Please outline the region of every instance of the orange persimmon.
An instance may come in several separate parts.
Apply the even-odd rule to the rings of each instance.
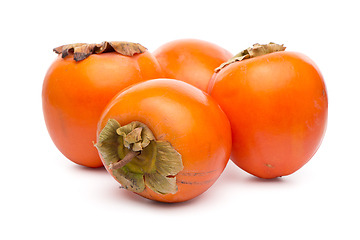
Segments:
[[[319,148],[326,130],[328,113],[328,98],[324,79],[317,65],[308,57],[301,53],[284,51],[286,49],[281,45],[271,43],[267,45],[255,44],[253,48],[248,48],[220,67],[209,84],[208,92],[219,104],[228,117],[231,124],[233,144],[231,160],[242,169],[256,176],[263,178],[273,178],[294,173],[310,160]]]
[[[181,81],[169,79],[156,79],[137,84],[125,89],[115,96],[105,108],[98,125],[98,140],[95,145],[98,149],[105,166],[108,171],[123,187],[149,199],[164,202],[182,202],[193,198],[201,194],[213,185],[223,171],[228,161],[231,150],[231,131],[229,121],[219,106],[209,95],[195,87]]]
[[[69,159],[75,163],[89,167],[101,167],[102,163],[93,144],[96,139],[97,123],[103,109],[113,96],[126,87],[145,80],[162,77],[162,70],[154,56],[141,45],[127,42],[104,42],[100,44],[73,44],[59,47],[54,49],[58,56],[47,71],[43,85],[42,96],[43,112],[48,131],[57,148]]]
[[[188,83],[206,92],[209,81],[214,73],[214,69],[224,62],[230,59],[233,55],[225,49],[213,43],[201,40],[193,39],[179,39],[167,43],[161,46],[153,52],[154,56],[156,57],[164,72],[166,78],[177,79]]]

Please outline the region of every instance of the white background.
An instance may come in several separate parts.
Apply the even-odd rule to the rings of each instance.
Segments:
[[[359,4],[355,1],[276,1],[194,1],[154,1],[60,1],[8,1],[2,4],[0,17],[1,31],[1,110],[0,239],[128,239],[230,239],[320,239],[360,239],[360,193],[359,188],[360,165],[359,68]],[[100,43],[105,40],[123,40],[141,43],[152,51],[166,42],[181,38],[198,38],[218,44],[235,54],[255,43],[284,43],[288,51],[302,52],[314,60],[321,69],[327,85],[329,100],[329,119],[327,132],[322,145],[316,155],[302,169],[290,176],[272,180],[262,180],[245,173],[230,162],[220,179],[204,194],[188,202],[177,204],[163,204],[147,200],[119,188],[117,183],[102,169],[90,169],[78,166],[68,160],[56,149],[47,133],[42,115],[41,98],[42,82],[47,69],[55,57],[52,49],[60,45],[78,42]]]

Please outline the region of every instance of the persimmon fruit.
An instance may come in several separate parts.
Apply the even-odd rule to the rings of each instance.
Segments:
[[[204,92],[189,84],[178,80],[168,79],[155,79],[133,85],[119,92],[104,109],[98,124],[98,136],[96,146],[106,169],[123,187],[143,197],[160,202],[181,202],[189,200],[201,194],[214,184],[223,171],[229,159],[231,148],[231,131],[229,122],[226,116],[214,99]]]
[[[133,84],[150,79],[162,77],[162,70],[154,56],[143,45],[126,42],[104,42],[100,44],[72,44],[55,48],[54,51],[59,54],[48,70],[43,83],[42,97],[43,111],[46,125],[51,138],[58,149],[69,159],[78,164],[89,167],[99,167],[103,166],[96,149],[92,146],[96,138],[97,123],[105,106],[120,90]]]
[[[213,43],[196,39],[179,39],[164,44],[155,50],[153,53],[164,71],[164,77],[184,81],[204,91],[206,91],[210,80],[214,72],[214,69],[224,62],[229,60],[233,55],[227,50]]]
[[[256,176],[263,178],[273,178],[294,173],[310,160],[319,148],[326,130],[328,114],[328,95],[323,77],[317,65],[308,57],[301,53],[288,51],[281,45],[271,43],[266,45],[257,44],[243,51],[217,69],[208,87],[208,92],[219,104],[229,119],[232,130],[232,147],[231,160],[242,169]]]

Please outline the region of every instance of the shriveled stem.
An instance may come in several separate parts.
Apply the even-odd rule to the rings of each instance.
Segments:
[[[122,168],[124,166],[128,163],[136,156],[140,154],[140,151],[136,151],[136,152],[132,150],[130,150],[130,152],[121,160],[115,163],[111,163],[109,166],[109,169],[113,170]]]
[[[99,44],[94,43],[90,44],[84,43],[77,43],[60,46],[53,49],[54,53],[61,54],[62,59],[69,55],[69,53],[73,53],[73,57],[75,61],[80,61],[85,59],[93,54],[99,54],[107,52],[116,52],[124,56],[132,56],[136,54],[140,54],[146,51],[148,49],[138,43],[136,43],[121,41],[113,41],[109,42],[105,41]]]
[[[244,50],[237,54],[226,62],[222,64],[217,68],[215,70],[216,74],[218,72],[228,65],[238,61],[242,61],[246,59],[252,58],[260,56],[279,51],[284,51],[286,48],[283,44],[281,45],[271,42],[268,44],[254,44],[253,47],[248,48]]]

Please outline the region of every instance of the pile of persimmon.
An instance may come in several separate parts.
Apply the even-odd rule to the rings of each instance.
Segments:
[[[326,87],[319,69],[313,61],[301,53],[285,51],[285,46],[272,43],[263,45],[256,44],[234,56],[224,48],[209,42],[192,39],[181,39],[164,44],[152,53],[140,44],[125,42],[104,42],[100,44],[73,44],[61,46],[53,50],[59,55],[50,67],[45,77],[42,94],[44,118],[49,133],[57,148],[71,161],[87,167],[105,167],[112,177],[126,189],[146,198],[163,202],[181,202],[194,198],[209,189],[221,175],[230,159],[243,170],[260,178],[273,178],[292,174],[309,161],[318,149],[326,132],[328,104]]]

